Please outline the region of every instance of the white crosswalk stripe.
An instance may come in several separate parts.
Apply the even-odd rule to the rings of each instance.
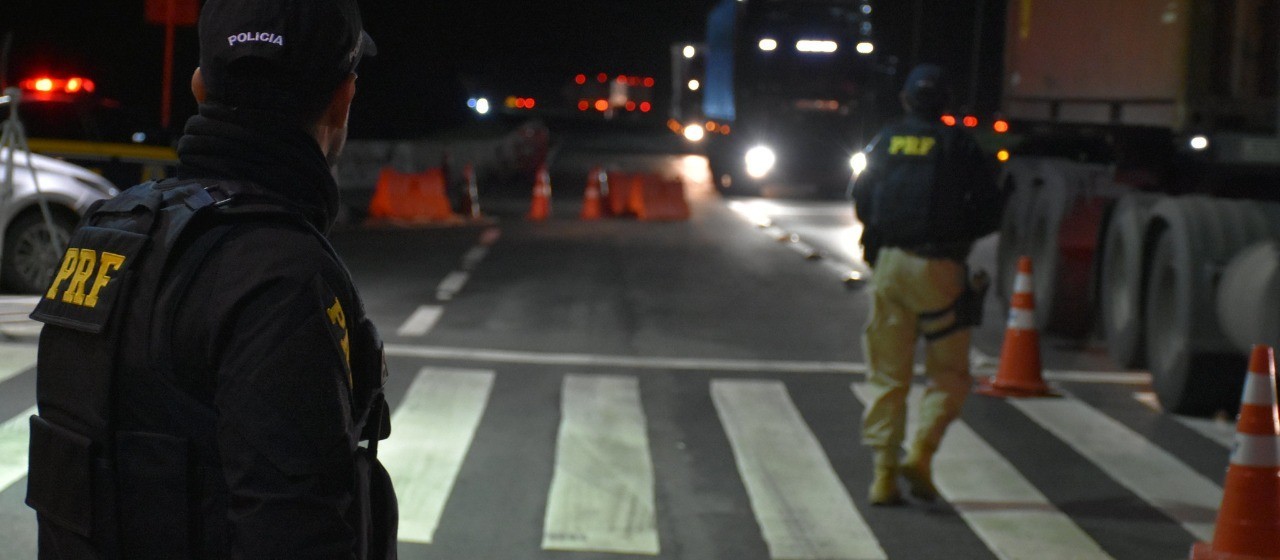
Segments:
[[[400,507],[399,539],[408,542],[431,543],[445,505],[476,431],[493,383],[494,371],[422,368],[392,418],[393,434],[379,446],[379,458],[391,474]]]
[[[557,439],[556,460],[544,525],[543,547],[547,549],[645,554],[658,554],[659,544],[655,515],[653,470],[644,414],[641,408],[638,383],[636,377],[570,375],[565,378],[562,389],[562,418]]]
[[[714,380],[711,386],[712,398],[730,441],[755,514],[772,557],[797,560],[818,559],[883,559],[887,557],[843,486],[817,440],[804,422],[780,381]]]
[[[680,542],[672,526],[690,514],[671,510],[670,492],[664,494],[664,465],[654,463],[654,449],[699,445],[697,439],[670,441],[672,431],[653,428],[684,420],[646,416],[646,400],[657,396],[641,391],[640,375],[584,373],[567,371],[559,381],[560,406],[538,411],[548,430],[558,418],[554,439],[536,440],[532,449],[543,448],[550,476],[517,481],[511,488],[546,494],[546,500],[517,518],[541,525],[522,547],[572,553],[681,557]],[[686,381],[699,385],[720,423],[709,428],[728,443],[716,453],[729,472],[706,473],[718,480],[705,499],[738,504],[732,517],[717,522],[734,524],[733,534],[760,535],[759,556],[777,559],[883,559],[903,546],[901,535],[880,535],[874,512],[860,509],[850,492],[863,492],[870,481],[841,479],[833,445],[856,446],[857,441],[834,443],[818,436],[831,433],[807,421],[797,404],[812,406],[813,400],[793,400],[786,384],[774,379],[716,378]],[[400,507],[399,540],[419,546],[459,546],[437,534],[444,520],[452,520],[450,500],[472,497],[485,482],[466,463],[474,445],[485,441],[483,416],[502,413],[490,404],[499,370],[425,367],[413,379],[392,415],[393,436],[381,444],[378,455],[392,475]],[[953,424],[935,458],[935,482],[958,525],[976,536],[968,546],[1002,560],[1130,558],[1098,522],[1074,519],[1045,495],[1061,494],[1036,486],[1017,463],[988,443],[990,435],[961,420]],[[1075,397],[1053,399],[1010,399],[1000,414],[1040,426],[1169,519],[1158,521],[1170,530],[1180,525],[1194,539],[1211,540],[1222,487],[1130,428]],[[0,491],[14,492],[26,475],[28,419],[34,407],[0,423]],[[30,369],[35,347],[14,348],[0,345],[0,383]],[[833,384],[865,403],[866,385],[843,381]],[[0,514],[31,515],[17,497]],[[859,409],[850,403],[843,421],[857,425]],[[912,386],[913,411],[921,387]],[[457,522],[470,527],[484,520],[467,519]],[[706,455],[707,448],[690,449],[689,453]],[[15,558],[33,558],[24,548]],[[0,530],[0,550],[4,550],[5,533]],[[891,515],[918,513],[906,508]]]
[[[1222,500],[1222,488],[1119,422],[1072,398],[1056,399],[1011,399],[1012,404],[1045,429],[1075,449],[1115,480],[1176,521],[1199,540],[1212,541],[1217,509]]]
[[[962,421],[956,421],[950,427],[934,458],[935,484],[944,497],[998,558],[1010,560],[1078,560],[1111,558],[1082,530],[1055,506],[979,435]],[[857,398],[865,404],[870,399],[867,384],[855,383],[852,388]],[[910,410],[916,410],[923,391],[917,384],[910,392]],[[916,414],[910,414],[906,434],[914,434]]]

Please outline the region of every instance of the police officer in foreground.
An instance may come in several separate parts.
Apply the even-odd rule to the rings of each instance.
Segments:
[[[93,208],[74,232],[60,269],[32,316],[46,324],[40,340],[37,380],[38,416],[32,416],[28,504],[38,512],[40,559],[394,558],[397,508],[388,475],[376,460],[377,442],[389,434],[382,346],[347,271],[325,239],[338,211],[338,191],[330,169],[344,142],[359,60],[373,51],[354,0],[206,0],[199,22],[200,64],[191,81],[200,112],[189,120],[179,144],[180,167],[177,179],[139,185]]]
[[[949,423],[956,418],[970,389],[969,350],[974,308],[980,309],[982,298],[969,289],[965,262],[975,240],[997,229],[1002,204],[990,165],[971,135],[961,128],[945,126],[940,119],[949,99],[943,73],[937,65],[923,64],[911,70],[901,95],[906,117],[884,128],[867,148],[867,166],[851,186],[856,213],[864,225],[863,244],[867,262],[873,266],[871,311],[863,339],[871,398],[864,413],[863,442],[874,451],[874,478],[868,497],[873,505],[893,505],[903,501],[896,481],[900,474],[909,484],[912,496],[930,502],[938,497],[932,481],[931,460]],[[917,339],[925,340],[925,369],[929,382],[919,407],[919,427],[911,440],[906,457],[900,463],[900,450],[905,437],[906,401],[912,378]]]

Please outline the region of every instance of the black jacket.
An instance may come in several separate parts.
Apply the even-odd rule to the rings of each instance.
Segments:
[[[874,262],[874,252],[881,247],[900,247],[932,257],[965,260],[973,241],[998,229],[1002,203],[989,158],[983,154],[973,137],[961,128],[945,126],[938,120],[909,115],[882,129],[867,148],[867,167],[854,181],[851,192],[857,214],[864,225],[863,242],[869,262]]]
[[[213,106],[202,106],[179,143],[180,177],[153,188],[163,192],[174,184],[199,184],[217,195],[220,183],[235,193],[195,216],[175,241],[155,290],[135,289],[121,304],[131,318],[142,308],[151,318],[126,319],[108,326],[108,335],[121,337],[113,411],[116,434],[155,433],[178,441],[188,455],[188,478],[158,479],[153,487],[131,488],[129,473],[115,474],[118,539],[108,545],[124,557],[163,556],[203,558],[375,558],[394,553],[394,498],[386,474],[359,444],[362,439],[380,439],[389,431],[382,388],[386,376],[381,343],[346,269],[322,235],[332,226],[337,210],[337,188],[322,154],[310,136],[262,114],[244,114]],[[118,470],[128,470],[138,453],[117,445]],[[89,556],[53,555],[42,517],[41,558],[80,558]],[[382,534],[370,535],[371,516],[383,520]],[[50,367],[74,367],[74,360],[50,360]],[[152,274],[148,267],[131,274]]]

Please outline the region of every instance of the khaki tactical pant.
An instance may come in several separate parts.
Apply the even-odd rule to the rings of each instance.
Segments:
[[[863,339],[863,346],[868,366],[868,385],[872,394],[863,418],[863,444],[874,447],[899,448],[903,442],[906,422],[906,402],[912,377],[916,342],[919,337],[950,327],[954,321],[954,312],[923,321],[918,315],[939,311],[952,305],[965,287],[965,269],[961,263],[945,259],[927,259],[896,248],[884,248],[878,255],[871,286],[872,308]],[[931,452],[936,449],[948,424],[958,416],[971,385],[969,366],[970,329],[964,328],[925,343],[925,371],[929,381],[920,404],[917,432],[912,446]]]

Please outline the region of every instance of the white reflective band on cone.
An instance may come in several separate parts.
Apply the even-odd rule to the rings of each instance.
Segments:
[[[1030,275],[1019,273],[1016,278],[1013,290],[1016,293],[1030,293],[1033,289],[1032,280]]]
[[[1251,372],[1247,375],[1243,391],[1241,405],[1255,405],[1271,407],[1276,404],[1275,395],[1272,391],[1273,385],[1270,376]]]
[[[1253,467],[1280,467],[1280,436],[1260,436],[1237,433],[1231,456],[1230,463],[1234,465]]]
[[[1010,310],[1007,326],[1009,329],[1026,330],[1033,330],[1035,327],[1035,321],[1033,311],[1016,308]]]

